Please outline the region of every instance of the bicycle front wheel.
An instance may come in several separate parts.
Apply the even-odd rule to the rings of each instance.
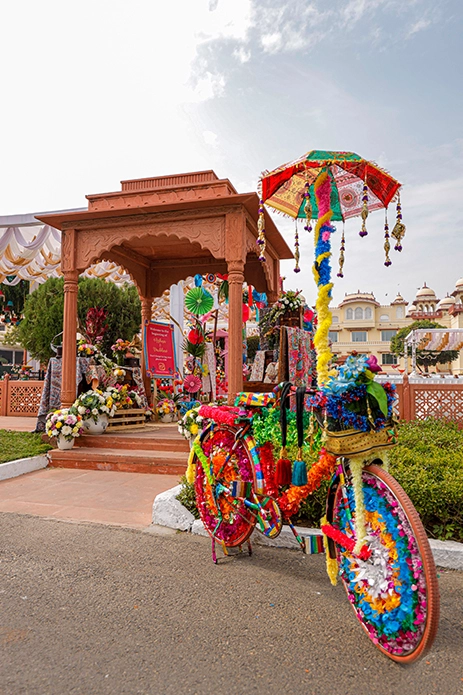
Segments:
[[[244,439],[235,440],[236,431],[224,424],[209,429],[204,436],[201,445],[207,464],[195,457],[196,465],[195,490],[197,507],[203,524],[211,537],[229,547],[239,546],[247,540],[253,531],[256,521],[256,516],[246,505],[244,501],[252,492],[254,477],[251,457]]]
[[[372,555],[366,560],[362,560],[344,548],[337,546],[339,572],[350,602],[358,618],[370,639],[388,657],[398,662],[410,663],[424,655],[431,645],[437,632],[439,616],[439,594],[436,570],[430,546],[420,518],[408,496],[394,478],[379,466],[371,465],[362,470],[365,521],[367,536],[367,543]],[[339,484],[335,494],[334,503],[333,525],[350,537],[354,537],[355,503],[352,483],[347,481],[346,488],[348,506]],[[354,518],[349,520],[349,507]]]

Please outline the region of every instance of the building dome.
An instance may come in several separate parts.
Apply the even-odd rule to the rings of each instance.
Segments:
[[[455,298],[447,295],[447,296],[442,299],[439,303],[438,307],[439,309],[448,310],[454,303],[455,305]]]
[[[455,289],[458,290],[463,291],[463,278],[460,278],[455,284]]]
[[[411,304],[408,308],[406,315],[407,317],[412,315],[412,314],[416,312],[416,308],[415,304]]]
[[[436,296],[435,291],[425,285],[427,284],[425,282],[422,288],[418,290],[416,295],[416,299],[425,300],[432,300],[436,301]]]

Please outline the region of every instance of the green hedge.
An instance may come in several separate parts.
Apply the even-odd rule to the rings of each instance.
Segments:
[[[6,430],[0,430],[0,464],[18,459],[41,455],[45,453],[52,448],[49,444],[44,443],[41,438],[41,434],[37,434],[28,432],[21,432]]]
[[[418,512],[429,536],[443,540],[454,540],[463,542],[463,434],[454,423],[431,419],[424,421],[416,421],[399,424],[399,445],[390,451],[390,472],[407,492]],[[295,523],[309,526],[318,527],[320,519],[324,513],[328,483],[324,482],[320,488],[303,502]],[[198,517],[195,505],[193,487],[184,482],[182,492],[178,499]],[[294,425],[291,421],[288,435],[290,453],[294,456],[293,429]]]

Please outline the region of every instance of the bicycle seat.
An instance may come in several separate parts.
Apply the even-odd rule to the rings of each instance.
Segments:
[[[264,407],[272,405],[275,403],[275,395],[271,392],[262,393],[246,392],[241,392],[236,395],[234,406],[237,407],[241,406],[250,407]]]

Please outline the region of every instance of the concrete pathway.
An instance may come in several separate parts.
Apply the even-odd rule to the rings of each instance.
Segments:
[[[6,417],[0,417],[0,429],[12,430],[17,431],[23,431],[32,432],[35,430],[37,419],[36,417]]]
[[[160,535],[129,529],[65,522],[0,513],[0,615],[0,692],[5,695],[455,695],[463,692],[463,573],[440,571],[441,611],[440,629],[431,651],[408,669],[390,661],[371,644],[351,609],[342,586],[332,587],[326,575],[324,556],[256,546],[252,558],[246,553],[220,560],[216,567],[211,561],[210,540],[189,534]]]
[[[31,515],[66,520],[94,522],[139,529],[150,526],[153,502],[156,495],[178,484],[178,476],[105,471],[47,468],[15,478],[0,482],[0,511]]]

